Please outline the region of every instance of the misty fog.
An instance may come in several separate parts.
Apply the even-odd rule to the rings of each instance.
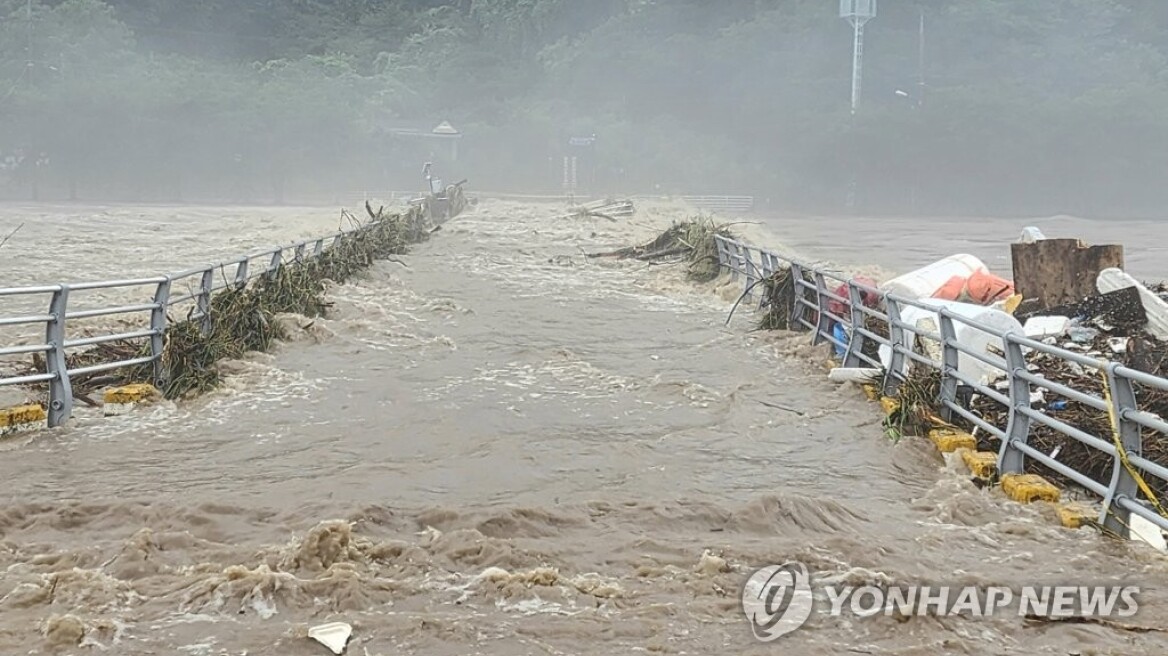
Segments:
[[[1157,0],[884,0],[866,30],[863,95],[854,119],[850,110],[852,31],[834,0],[438,0],[273,2],[257,0],[0,0],[0,199],[17,200],[291,203],[325,201],[351,192],[417,188],[421,163],[430,159],[447,179],[469,178],[473,188],[555,194],[561,189],[563,155],[577,154],[583,188],[600,194],[750,194],[770,210],[841,212],[853,192],[857,212],[911,214],[1059,214],[1156,217],[1168,196],[1163,180],[1168,172],[1168,3]],[[461,133],[459,139],[419,138],[445,120]],[[586,146],[570,145],[572,137],[594,137]]]

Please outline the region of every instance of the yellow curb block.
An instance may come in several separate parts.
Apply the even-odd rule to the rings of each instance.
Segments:
[[[1060,490],[1041,476],[1030,474],[1008,474],[1001,477],[1001,485],[1003,492],[1011,499],[1020,503],[1030,503],[1034,501],[1042,501],[1059,502],[1061,495]]]
[[[900,401],[894,398],[885,396],[886,397],[881,397],[880,402],[883,409],[886,415],[890,416],[900,409]]]
[[[110,389],[103,394],[103,414],[107,416],[125,413],[140,403],[156,399],[162,395],[152,384],[132,384],[126,386]]]
[[[47,420],[47,415],[44,409],[39,405],[26,405],[0,410],[0,436],[5,436],[25,430],[36,428]]]
[[[878,389],[875,385],[867,384],[862,386],[862,390],[869,401],[876,401],[880,397],[880,393]]]
[[[1058,506],[1057,510],[1060,522],[1065,528],[1077,529],[1096,522],[1096,515],[1087,508],[1077,504],[1070,503]]]
[[[928,437],[942,453],[952,453],[960,449],[976,450],[977,445],[977,441],[975,437],[962,431],[951,429],[939,428],[928,431]]]
[[[121,387],[109,389],[104,394],[104,403],[130,403],[145,400],[159,394],[159,392],[153,385],[147,384],[132,384]]]
[[[997,460],[997,454],[990,452],[980,452],[972,450],[967,450],[962,453],[962,459],[965,464],[976,477],[984,479],[991,479],[996,474]]]

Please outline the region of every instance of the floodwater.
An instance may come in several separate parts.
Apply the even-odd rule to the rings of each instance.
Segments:
[[[1048,505],[1020,506],[975,486],[920,438],[892,443],[882,435],[878,407],[825,380],[824,351],[806,345],[806,337],[752,332],[751,312],[742,309],[725,325],[738,283],[691,284],[680,267],[584,258],[584,254],[648,240],[685,211],[669,207],[642,208],[629,224],[561,217],[560,206],[487,202],[449,224],[398,262],[380,262],[362,279],[330,290],[334,313],[326,319],[285,318],[295,337],[275,352],[224,365],[233,375],[222,389],[195,401],[139,408],[127,416],[102,418],[82,407],[68,427],[0,442],[0,654],[315,655],[329,652],[304,636],[309,626],[340,620],[355,627],[347,654],[850,654],[1163,654],[1168,645],[1168,558],[1145,547],[1060,528]],[[337,229],[337,214],[323,209],[4,208],[0,235],[41,211],[0,253],[1,286],[157,273]],[[829,617],[825,598],[806,626],[774,643],[759,643],[739,606],[742,587],[755,568],[792,561],[804,562],[817,582],[999,586],[1132,584],[1139,586],[1139,613],[1114,625],[1030,622],[1009,613],[986,617]],[[832,226],[789,221],[739,226],[756,244],[805,248],[814,256],[896,269],[879,225],[869,231],[872,248],[830,252],[823,247]],[[21,240],[63,234],[66,226],[81,235],[48,254]],[[930,236],[903,236],[923,254]]]

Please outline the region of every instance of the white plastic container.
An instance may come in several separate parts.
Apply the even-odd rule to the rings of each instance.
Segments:
[[[828,377],[830,381],[837,382],[849,382],[859,384],[867,383],[881,374],[882,370],[873,368],[834,368],[830,370]]]
[[[977,305],[950,301],[930,300],[926,304],[936,309],[931,311],[913,307],[901,307],[901,318],[903,322],[934,333],[939,333],[940,319],[937,311],[945,307],[954,313],[1005,332],[1013,330],[1021,334],[1024,328],[1015,317],[1002,311]],[[974,352],[992,355],[987,348],[992,344],[1000,349],[1002,345],[1001,339],[991,334],[968,325],[958,320],[953,321],[957,342]],[[958,359],[958,369],[966,378],[988,384],[1005,375],[1003,371],[980,361],[965,353],[960,353]],[[938,342],[922,338],[928,351],[928,356],[939,362],[941,350]],[[881,345],[879,352],[883,366],[889,370],[891,363],[891,348]],[[915,336],[906,331],[903,346],[915,349]],[[905,375],[912,362],[906,357],[905,367],[900,373]]]
[[[879,286],[882,290],[903,297],[913,299],[922,299],[931,297],[954,276],[966,278],[978,271],[988,272],[986,265],[975,256],[966,254],[956,254],[948,257],[921,268],[888,281]]]
[[[1047,337],[1065,335],[1070,325],[1070,318],[1063,316],[1043,316],[1039,317],[1033,317],[1028,320],[1024,326],[1026,336],[1037,340],[1041,340]]]

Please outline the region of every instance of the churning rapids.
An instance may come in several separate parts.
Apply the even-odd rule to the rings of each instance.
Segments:
[[[1140,546],[1059,528],[1050,508],[1009,503],[946,465],[927,442],[912,437],[894,445],[882,435],[879,408],[826,381],[823,351],[807,346],[807,337],[751,332],[753,317],[742,309],[723,327],[738,283],[689,284],[681,267],[589,260],[584,253],[648,240],[684,211],[673,206],[640,209],[631,223],[557,218],[563,207],[487,202],[447,226],[399,262],[379,262],[362,280],[329,291],[335,306],[328,320],[292,319],[295,337],[272,354],[229,363],[229,384],[200,400],[141,408],[126,417],[101,418],[82,406],[68,427],[0,443],[0,652],[6,654],[327,654],[304,635],[308,626],[342,620],[355,626],[346,654],[1168,654],[1168,558]],[[322,210],[8,207],[0,211],[0,235],[27,224],[0,252],[1,287],[154,274],[326,232],[338,226],[336,214]],[[805,627],[775,643],[758,643],[740,609],[741,586],[755,568],[788,560],[804,561],[818,580],[995,586],[1137,584],[1141,612],[1126,622],[1157,631],[1094,624],[1028,623],[1014,614],[983,618],[813,617]],[[830,224],[739,225],[750,241],[803,248],[832,231]],[[877,225],[847,233],[855,243],[868,244],[876,258],[889,234]],[[929,235],[902,236],[923,254]],[[865,263],[868,245],[848,256]],[[1005,240],[1026,224],[1010,221]],[[873,262],[902,269],[918,262]]]

